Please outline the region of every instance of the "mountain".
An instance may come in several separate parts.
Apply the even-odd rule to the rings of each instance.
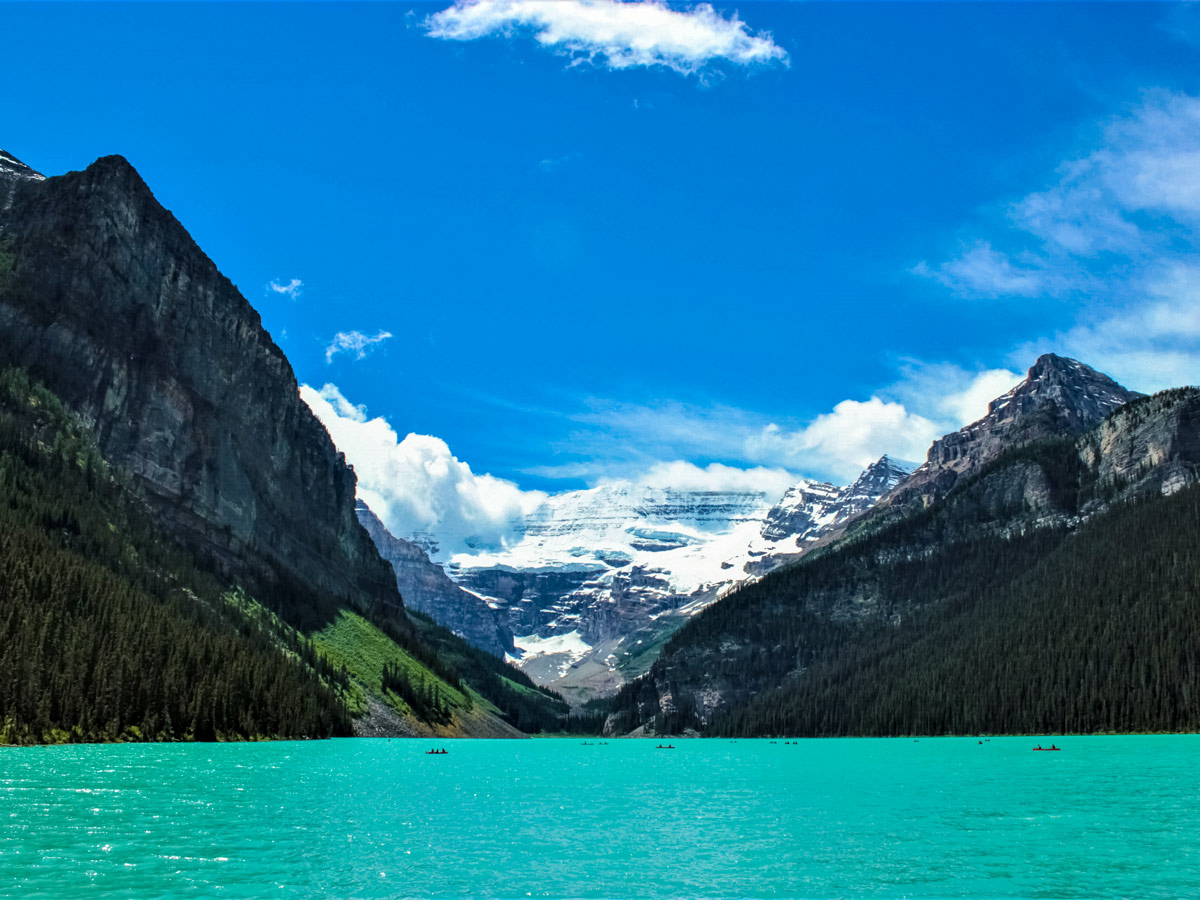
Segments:
[[[213,577],[183,547],[160,539],[160,529],[123,474],[103,461],[88,430],[47,390],[14,367],[0,369],[0,745],[79,741],[190,740],[320,737],[351,734],[351,683],[345,671],[334,667],[317,651],[316,642],[286,625],[250,597]]]
[[[904,478],[913,467],[884,456],[848,487],[807,481],[794,485],[778,503],[762,491],[694,491],[619,482],[553,496],[510,528],[514,537],[506,547],[452,552],[453,546],[433,533],[414,537],[437,550],[449,577],[469,594],[452,596],[410,541],[401,552],[385,539],[376,542],[395,565],[402,589],[415,578],[439,582],[440,598],[423,609],[437,620],[481,646],[494,647],[494,628],[511,633],[510,657],[532,679],[580,701],[608,694],[649,666],[665,638],[736,583],[784,564],[825,533],[865,509]],[[412,602],[411,587],[404,594]]]
[[[417,544],[394,537],[365,503],[359,500],[356,509],[358,517],[383,557],[393,568],[398,588],[408,607],[420,611],[477,647],[501,658],[514,651],[513,637],[506,624],[504,616],[486,603],[483,599],[460,588],[446,574],[444,569],[431,561],[427,553]]]
[[[1051,438],[1079,435],[1095,427],[1114,409],[1142,396],[1078,361],[1051,354],[1039,357],[1021,382],[1008,392],[990,403],[987,414],[979,420],[934,442],[925,461],[905,482],[902,488],[893,492],[881,503],[876,515],[885,511],[893,515],[898,511],[928,506],[947,494],[964,477],[970,475],[1016,445]]]
[[[1200,624],[1193,586],[1200,575],[1200,390],[1187,388],[1142,398],[1075,361],[1042,357],[1019,388],[994,402],[987,418],[941,440],[931,449],[923,483],[903,482],[844,536],[798,562],[733,592],[680,629],[644,678],[620,691],[609,725],[612,730],[697,728],[717,734],[875,734],[1193,729],[1198,715],[1186,698],[1200,686],[1200,669],[1189,661]],[[957,473],[949,487],[930,476],[948,469]]]
[[[403,607],[395,574],[357,518],[354,474],[300,396],[292,368],[247,302],[121,156],[103,157],[81,172],[46,178],[6,153],[0,155],[0,375],[10,391],[0,412],[0,506],[9,516],[4,553],[25,548],[0,577],[0,625],[8,637],[0,654],[0,730],[20,742],[324,736],[331,733],[519,737],[515,722],[553,731],[566,725],[567,706],[513,669]]]
[[[871,465],[849,486],[838,487],[825,483],[803,482],[789,489],[781,501],[768,512],[758,537],[747,550],[749,559],[743,568],[747,573],[757,575],[764,574],[797,557],[810,547],[873,507],[883,498],[908,479],[917,467],[914,463],[895,459],[886,455]]]
[[[254,585],[283,587],[294,581],[352,607],[401,606],[391,573],[354,515],[355,477],[299,394],[291,364],[262,327],[259,315],[157,200],[130,164],[118,155],[99,159],[85,170],[42,180],[11,164],[0,173],[13,199],[3,216],[4,294],[0,301],[0,359],[29,371],[88,424],[105,459],[133,474],[165,531],[208,559],[224,573]]]

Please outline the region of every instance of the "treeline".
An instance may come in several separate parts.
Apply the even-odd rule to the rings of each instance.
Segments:
[[[408,706],[419,719],[434,724],[448,724],[452,719],[453,709],[439,689],[438,683],[432,680],[418,679],[412,682],[400,666],[392,663],[385,663],[382,671],[381,684],[382,691],[393,693]]]
[[[31,383],[21,370],[0,371],[0,744],[74,740],[204,740],[271,737],[321,737],[350,733],[350,719],[342,698],[348,678],[328,665],[299,634],[247,616],[223,594],[225,589],[174,543],[163,540],[125,481],[107,467],[88,439],[50,392]]]
[[[524,672],[487,652],[474,647],[423,613],[409,609],[409,616],[416,628],[421,643],[435,651],[437,656],[461,675],[463,681],[500,710],[502,719],[525,733],[554,733],[599,734],[607,711],[594,709],[572,710],[562,696],[550,689],[536,685]]]

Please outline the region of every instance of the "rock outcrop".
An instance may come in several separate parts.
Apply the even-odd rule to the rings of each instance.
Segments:
[[[365,608],[377,604],[400,605],[395,580],[355,515],[355,476],[302,399],[290,364],[263,328],[258,314],[155,197],[130,164],[119,156],[104,157],[82,171],[44,179],[6,154],[0,156],[0,360],[29,369],[90,425],[106,458],[132,473],[166,533],[182,541],[230,575],[261,588],[318,592],[328,602]]]
[[[424,613],[477,647],[502,658],[514,652],[513,638],[502,613],[494,609],[480,597],[465,590],[454,583],[440,566],[432,562],[424,549],[412,542],[394,537],[364,502],[358,501],[357,515],[383,557],[392,565],[397,585],[407,607]]]
[[[1071,437],[1080,435],[1095,427],[1117,408],[1144,395],[1125,388],[1109,377],[1078,361],[1046,353],[1036,360],[1021,383],[989,404],[988,412],[983,418],[934,442],[924,463],[904,483],[881,502],[880,507],[917,504],[927,506],[946,495],[960,479],[975,472],[1014,446],[1053,437]]]

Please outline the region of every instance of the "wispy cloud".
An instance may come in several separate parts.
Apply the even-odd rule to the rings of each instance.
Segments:
[[[966,370],[951,364],[906,363],[898,381],[863,399],[848,398],[806,421],[773,420],[757,412],[716,404],[661,403],[652,405],[589,400],[589,410],[569,416],[576,428],[553,448],[570,461],[529,470],[538,477],[582,479],[592,483],[616,479],[636,480],[664,465],[663,460],[716,460],[728,469],[784,472],[794,479],[803,476],[847,482],[885,453],[904,459],[923,460],[933,439],[986,415],[988,402],[1014,386],[1024,373],[1002,369]]]
[[[267,286],[269,290],[275,293],[284,295],[294,300],[301,294],[303,287],[303,282],[298,278],[291,278],[287,283],[275,280],[270,281]]]
[[[457,0],[454,5],[427,18],[425,25],[430,37],[463,41],[495,36],[529,35],[540,45],[572,60],[572,65],[584,62],[611,69],[639,67],[665,67],[684,75],[696,73],[717,59],[745,67],[788,62],[787,52],[766,33],[754,33],[735,15],[727,19],[706,2],[686,9],[675,9],[654,0]]]
[[[362,360],[379,344],[394,336],[389,332],[381,330],[374,336],[369,336],[359,331],[355,330],[346,332],[338,332],[326,348],[326,357],[327,363],[331,363],[334,357],[343,352],[352,353],[357,360]]]
[[[912,268],[912,273],[938,281],[960,295],[970,297],[1032,297],[1117,287],[1139,289],[1139,279],[1165,259],[1196,250],[1194,228],[1200,224],[1200,98],[1161,91],[1148,93],[1138,106],[1104,124],[1099,146],[1061,164],[1049,185],[1006,205],[989,238],[979,237],[960,253],[936,265],[923,261]]]
[[[1137,301],[1098,310],[1062,332],[1030,342],[1014,352],[1028,356],[1051,350],[1084,360],[1137,390],[1151,392],[1175,386],[1200,383],[1200,264],[1177,261],[1168,263],[1155,273],[1147,275],[1141,283],[1142,295]]]
[[[1200,250],[1200,96],[1151,90],[1134,106],[1100,125],[1096,144],[1062,163],[1045,186],[1003,206],[989,233],[955,256],[939,264],[919,263],[911,272],[943,284],[958,296],[969,298],[1030,298],[1054,296],[1073,303],[1075,323],[1015,347],[1010,360],[1024,359],[1046,349],[1077,357],[1142,391],[1200,379],[1200,302],[1200,266],[1195,261]]]
[[[1023,266],[1016,264],[1005,254],[996,250],[987,241],[979,241],[960,255],[933,267],[923,260],[911,269],[912,273],[935,280],[954,291],[967,296],[995,298],[1002,296],[1014,296],[1029,297],[1044,293],[1052,293],[1056,285],[1053,275],[1037,265]]]

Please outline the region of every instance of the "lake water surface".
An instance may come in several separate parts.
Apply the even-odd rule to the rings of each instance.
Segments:
[[[586,747],[577,740],[485,741],[351,740],[243,745],[148,745],[0,748],[0,896],[18,898],[390,898],[411,897],[550,898],[735,897],[1200,897],[1200,737],[1195,736],[1058,738],[1060,753],[1031,753],[1038,739],[807,740],[799,742],[675,740],[675,750],[656,750],[654,741],[620,741]],[[445,756],[424,755],[435,744],[451,751]]]

